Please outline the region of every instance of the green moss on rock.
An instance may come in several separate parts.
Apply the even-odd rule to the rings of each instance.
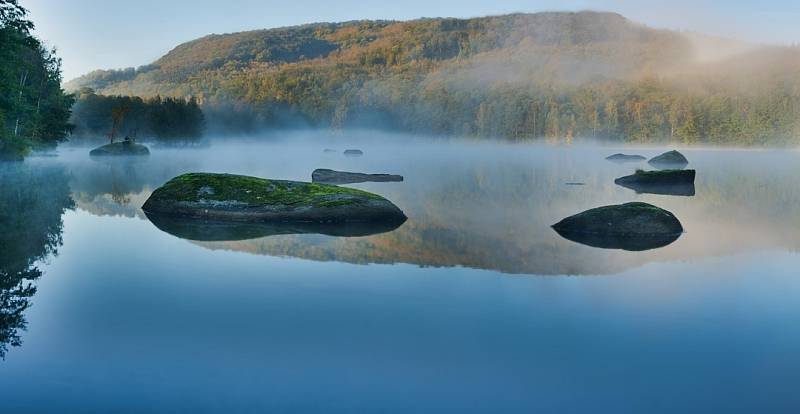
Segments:
[[[405,220],[403,213],[389,201],[378,195],[357,189],[321,184],[269,179],[229,174],[201,173],[189,173],[174,178],[153,192],[143,207],[146,212],[183,216],[194,216],[221,219],[256,221],[365,221],[387,219]]]

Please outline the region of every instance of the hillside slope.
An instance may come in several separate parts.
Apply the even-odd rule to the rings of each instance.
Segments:
[[[195,97],[203,106],[212,125],[252,129],[300,124],[321,127],[376,126],[426,133],[505,137],[515,139],[543,137],[559,141],[585,136],[644,142],[659,140],[743,144],[792,143],[797,131],[800,58],[797,48],[748,48],[735,42],[649,28],[612,13],[587,12],[567,13],[552,12],[465,19],[424,19],[406,22],[362,21],[317,24],[204,37],[178,46],[153,64],[120,71],[96,71],[68,83],[68,89],[92,88],[103,94],[154,96]]]

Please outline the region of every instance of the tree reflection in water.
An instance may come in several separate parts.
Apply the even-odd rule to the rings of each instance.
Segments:
[[[74,206],[70,193],[67,177],[62,167],[33,167],[27,163],[0,164],[0,357],[4,358],[9,348],[21,344],[20,331],[26,329],[25,310],[31,306],[31,299],[36,292],[35,281],[43,275],[37,266],[38,262],[56,254],[62,243],[62,213]]]

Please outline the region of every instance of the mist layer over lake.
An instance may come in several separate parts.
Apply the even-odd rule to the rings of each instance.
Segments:
[[[800,232],[800,153],[791,151],[682,150],[697,173],[693,196],[642,194],[614,184],[614,179],[648,167],[645,163],[615,164],[604,159],[617,151],[654,156],[667,150],[429,141],[400,136],[298,134],[273,143],[217,140],[202,148],[151,148],[151,156],[138,159],[90,159],[87,147],[62,146],[55,157],[30,157],[23,163],[1,164],[2,192],[0,274],[4,275],[0,329],[5,357],[0,363],[0,394],[4,411],[75,412],[304,412],[791,412],[800,405],[800,330],[796,329],[800,314]],[[268,178],[309,181],[315,168],[404,175],[404,181],[347,185],[383,195],[402,209],[409,219],[397,229],[361,237],[341,237],[310,233],[261,235],[233,239],[202,237],[152,223],[140,208],[151,192],[176,175],[194,171],[235,173]],[[640,200],[673,212],[686,232],[665,247],[642,251],[599,249],[565,239],[549,227],[563,218],[594,207]],[[363,157],[345,157],[344,149],[362,149]]]

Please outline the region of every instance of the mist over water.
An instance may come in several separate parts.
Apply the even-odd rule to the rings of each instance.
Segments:
[[[31,255],[42,274],[25,315],[28,330],[20,328],[21,346],[11,346],[0,368],[4,407],[66,410],[140,412],[155,407],[198,412],[328,411],[465,412],[662,412],[720,410],[727,412],[782,411],[800,404],[792,386],[800,381],[799,334],[788,325],[800,315],[797,278],[800,216],[800,152],[682,149],[697,173],[694,197],[641,194],[614,184],[614,179],[649,165],[609,163],[604,157],[619,152],[656,156],[667,149],[529,145],[362,133],[294,132],[245,141],[220,137],[193,148],[151,147],[151,156],[137,159],[89,158],[86,146],[61,146],[56,157],[31,157],[24,162],[25,171],[56,171],[73,199],[75,207],[31,212],[63,224],[55,230],[63,242],[55,253]],[[149,221],[140,207],[154,189],[184,172],[221,172],[309,182],[315,168],[404,175],[404,181],[348,185],[382,195],[402,209],[409,219],[395,230],[363,237],[287,234],[232,241],[191,241],[163,231]],[[673,212],[686,232],[666,247],[639,252],[594,248],[564,239],[549,227],[561,219],[593,207],[642,200]],[[344,157],[345,149],[362,149],[362,157]]]

